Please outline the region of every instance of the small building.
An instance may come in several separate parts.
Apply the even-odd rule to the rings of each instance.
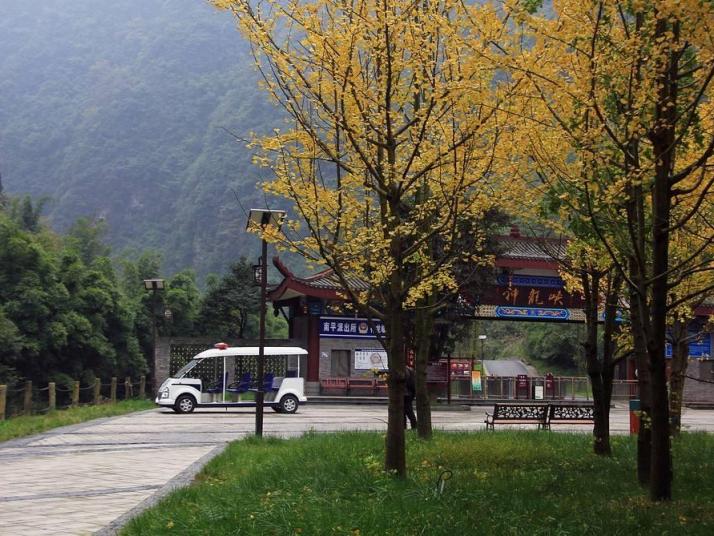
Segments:
[[[276,309],[282,309],[287,318],[289,326],[289,338],[303,343],[308,352],[306,379],[306,394],[318,394],[320,378],[333,377],[346,377],[373,376],[373,370],[387,370],[387,355],[377,339],[377,333],[385,333],[382,321],[356,316],[347,312],[345,298],[340,292],[342,287],[332,270],[325,270],[306,278],[297,277],[276,257],[272,261],[283,277],[282,282],[270,291],[268,298]],[[366,284],[356,278],[348,282],[355,291],[367,290]]]

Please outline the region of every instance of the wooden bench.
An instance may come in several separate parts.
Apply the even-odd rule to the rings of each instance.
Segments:
[[[535,403],[531,404],[495,404],[493,414],[487,412],[485,421],[487,429],[494,430],[494,425],[499,424],[538,424],[538,429],[547,428],[548,405]]]
[[[353,391],[359,391],[364,394],[373,394],[375,389],[375,380],[372,378],[348,378],[348,392],[353,394]]]
[[[548,430],[552,424],[594,424],[594,408],[592,404],[554,403],[548,404],[548,416],[545,426]]]
[[[343,395],[347,395],[348,385],[348,379],[343,377],[332,377],[330,378],[324,378],[320,380],[321,392],[324,393],[329,392],[333,393],[338,393]]]

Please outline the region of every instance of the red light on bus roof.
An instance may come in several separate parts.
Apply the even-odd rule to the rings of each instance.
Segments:
[[[224,350],[228,348],[229,346],[228,344],[223,342],[219,342],[214,345],[214,347],[220,350]]]

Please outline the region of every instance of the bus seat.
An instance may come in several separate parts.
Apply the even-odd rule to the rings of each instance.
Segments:
[[[228,373],[226,371],[222,378],[218,378],[211,386],[205,389],[205,392],[210,393],[218,393],[222,392],[226,381],[227,381]]]
[[[252,379],[250,372],[246,372],[241,377],[240,381],[233,383],[226,388],[226,391],[232,393],[243,393],[247,392],[250,388]]]

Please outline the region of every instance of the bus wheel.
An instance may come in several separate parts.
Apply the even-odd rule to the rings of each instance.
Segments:
[[[175,408],[178,413],[189,413],[193,412],[196,406],[196,402],[194,398],[190,395],[181,395],[176,401]]]
[[[279,408],[281,413],[294,413],[297,411],[299,403],[297,397],[289,394],[282,397],[280,401]]]

